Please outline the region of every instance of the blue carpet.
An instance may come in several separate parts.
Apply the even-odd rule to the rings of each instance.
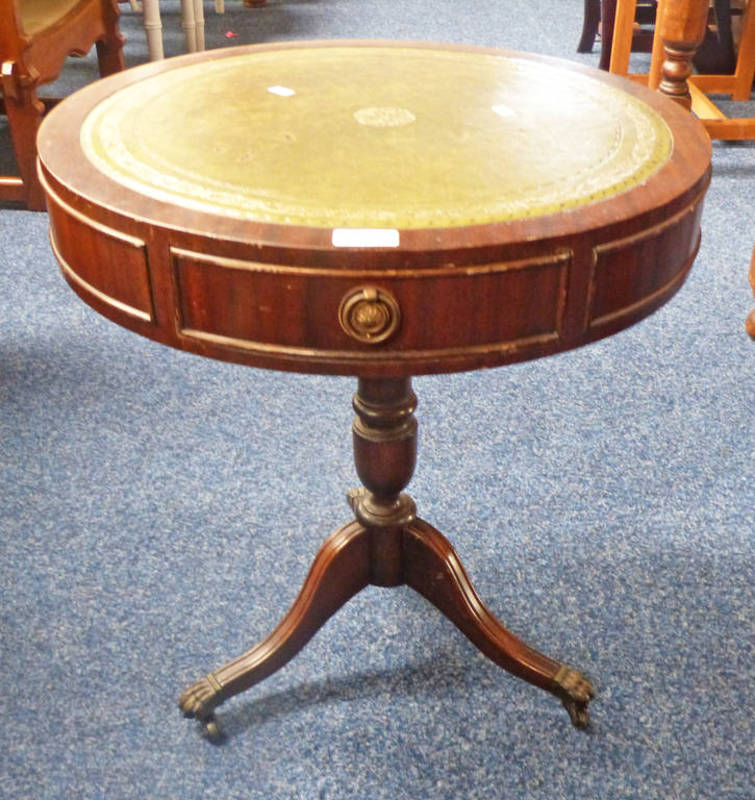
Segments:
[[[596,345],[550,359],[483,372],[416,379],[421,455],[411,490],[422,515],[451,538],[483,599],[507,626],[544,651],[583,669],[597,684],[590,731],[577,733],[556,700],[495,668],[419,596],[408,590],[368,589],[340,611],[286,669],[218,709],[227,740],[212,747],[176,709],[177,694],[192,681],[266,635],[290,605],[323,538],[349,517],[343,491],[355,483],[349,436],[353,380],[248,370],[170,350],[114,326],[82,304],[61,279],[47,240],[45,214],[0,211],[0,633],[3,723],[0,740],[0,798],[216,798],[330,800],[502,798],[663,798],[754,798],[753,545],[755,526],[755,348],[742,329],[752,302],[745,274],[755,237],[755,144],[716,144],[700,254],[689,281],[672,302],[638,326]],[[206,3],[208,44],[215,46],[295,38],[372,37],[446,40],[527,49],[596,64],[598,55],[577,56],[582,0],[368,3],[363,0],[279,1],[253,11],[229,0],[222,18]],[[122,6],[129,64],[146,60],[141,19]],[[183,50],[177,3],[162,3],[168,55]],[[58,85],[66,91],[93,77],[92,59],[76,60]]]

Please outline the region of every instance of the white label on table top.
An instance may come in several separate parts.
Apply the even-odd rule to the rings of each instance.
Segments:
[[[493,112],[503,118],[512,118],[516,116],[516,112],[511,108],[503,104],[493,105],[492,108]]]
[[[398,229],[345,228],[337,228],[332,230],[332,243],[334,247],[398,247],[400,238]]]
[[[288,97],[293,96],[296,94],[295,90],[284,86],[276,85],[268,87],[267,91],[272,94],[282,97]]]

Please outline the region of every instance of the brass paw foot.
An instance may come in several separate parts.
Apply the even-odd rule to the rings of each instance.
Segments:
[[[553,679],[554,684],[553,693],[560,699],[569,714],[572,724],[578,728],[585,728],[589,723],[588,704],[595,694],[593,687],[583,674],[563,664]]]
[[[179,700],[179,708],[187,718],[195,717],[202,724],[205,735],[211,740],[216,741],[220,739],[220,732],[213,713],[215,707],[221,704],[223,700],[221,686],[212,673],[196,682],[183,693]]]

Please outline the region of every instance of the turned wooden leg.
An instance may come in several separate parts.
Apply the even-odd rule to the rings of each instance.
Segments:
[[[4,63],[2,77],[3,81],[2,85],[6,112],[14,153],[22,184],[23,200],[29,210],[45,210],[45,195],[38,178],[36,170],[36,137],[45,109],[44,105],[37,95],[36,86],[37,74],[27,75],[18,73],[16,69],[17,65],[9,65],[15,68],[11,71],[6,69],[8,65]]]
[[[203,0],[193,0],[194,4],[195,18],[195,22],[196,26],[195,31],[195,39],[197,52],[205,50],[205,20],[204,15]]]
[[[599,64],[599,68],[608,72],[610,66],[610,62],[613,43],[613,35],[615,24],[616,10],[617,0],[601,0],[601,48]]]
[[[358,522],[350,522],[329,537],[317,555],[303,586],[291,609],[270,635],[254,647],[190,686],[180,697],[179,706],[187,717],[196,717],[204,724],[209,735],[214,738],[218,732],[212,711],[225,700],[249,688],[277,671],[299,652],[326,621],[351,598],[369,583],[369,534]]]
[[[552,693],[561,699],[575,727],[585,727],[588,723],[587,705],[594,695],[593,687],[582,674],[536,651],[504,627],[485,607],[471,583],[454,549],[442,534],[426,522],[418,519],[406,528],[403,541],[404,555],[404,576],[407,584],[425,597],[449,619],[492,661],[512,674],[536,686]]]
[[[692,60],[698,47],[704,38],[708,18],[709,4],[708,0],[664,0],[660,7],[658,23],[660,27],[660,34],[664,47],[664,58],[662,66],[662,77],[658,90],[688,109],[691,107],[691,97],[687,80],[693,71]]]
[[[149,57],[150,62],[164,59],[163,30],[159,5],[159,0],[143,0],[143,25],[145,32]]]

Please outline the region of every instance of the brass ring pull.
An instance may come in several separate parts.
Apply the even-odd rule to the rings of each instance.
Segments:
[[[349,336],[363,343],[376,344],[385,341],[398,330],[401,319],[399,305],[391,293],[383,289],[375,287],[359,287],[348,292],[341,301],[339,308],[339,322],[342,328]]]

